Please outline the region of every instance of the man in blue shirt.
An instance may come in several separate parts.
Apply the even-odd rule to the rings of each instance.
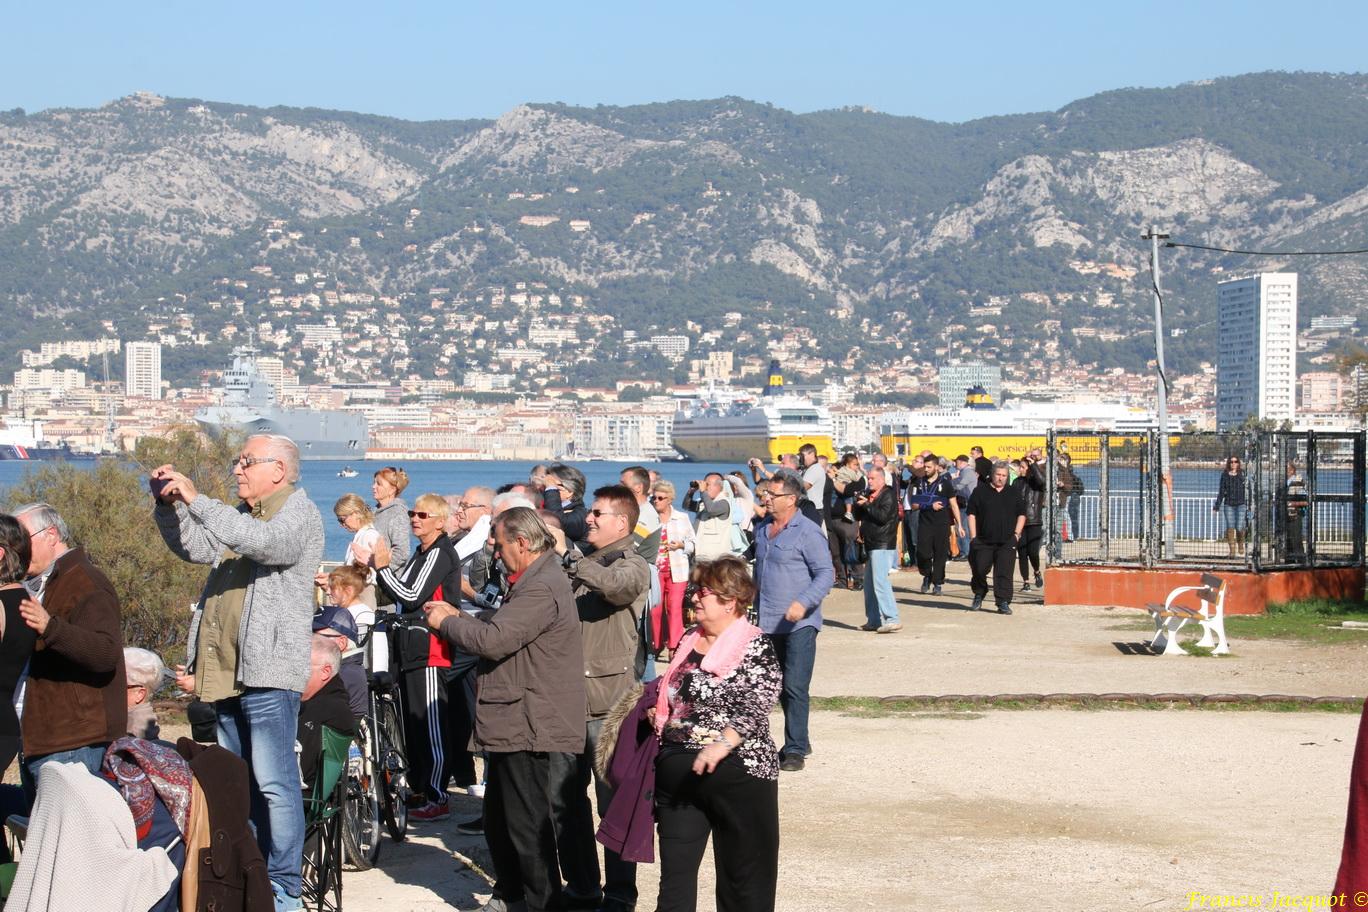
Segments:
[[[780,752],[782,771],[801,771],[811,750],[808,732],[809,688],[815,660],[816,638],[822,624],[821,603],[834,584],[834,570],[827,541],[819,526],[800,513],[801,482],[790,476],[777,476],[760,483],[772,495],[769,515],[755,525],[755,575],[759,627],[771,638],[783,670],[783,687],[780,700],[785,716],[785,740]]]

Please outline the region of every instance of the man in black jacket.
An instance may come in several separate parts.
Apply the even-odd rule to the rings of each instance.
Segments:
[[[942,471],[936,456],[932,455],[924,460],[924,477],[920,493],[933,497],[933,501],[918,510],[917,566],[922,576],[921,592],[925,593],[933,586],[932,595],[941,596],[945,577],[945,569],[949,556],[949,542],[952,524],[958,528],[960,519],[954,484]]]
[[[987,459],[981,446],[975,446],[970,449],[970,455],[973,463],[974,471],[979,475],[979,484],[985,486],[991,484],[994,467],[992,461]]]
[[[902,629],[889,575],[897,559],[896,542],[899,519],[895,494],[880,471],[872,471],[866,476],[867,492],[857,495],[853,512],[860,525],[860,534],[867,552],[865,568],[864,597],[867,622],[861,629],[890,634]]]
[[[994,467],[990,484],[977,486],[969,500],[971,587],[974,597],[970,611],[980,609],[987,592],[987,574],[990,567],[993,571],[995,600],[999,614],[1011,614],[1010,603],[1013,590],[1013,562],[1016,547],[1026,520],[1025,508],[1019,493],[1007,485],[1009,471],[1004,464]]]

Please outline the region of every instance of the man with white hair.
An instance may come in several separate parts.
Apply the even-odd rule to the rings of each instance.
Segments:
[[[351,734],[354,730],[354,718],[351,710],[348,692],[340,676],[341,652],[335,641],[323,636],[314,635],[311,641],[309,675],[303,690],[297,724],[297,733],[300,776],[306,792],[312,789],[317,773],[318,761],[322,748],[322,730],[325,726],[344,734]]]
[[[29,664],[22,717],[25,792],[32,802],[40,767],[47,762],[75,762],[98,774],[107,745],[123,735],[126,705],[119,692],[124,679],[120,602],[108,578],[93,564],[83,548],[72,546],[68,527],[58,512],[45,502],[22,506],[13,513],[31,541],[26,587],[32,597],[21,603],[20,612],[26,625],[38,635]]]
[[[149,650],[136,647],[125,647],[124,656],[126,673],[127,711],[127,735],[146,740],[156,740],[159,736],[159,726],[152,702],[152,698],[165,680],[167,669],[159,656]]]
[[[241,504],[235,508],[199,493],[192,480],[169,464],[158,467],[150,477],[156,498],[155,518],[166,545],[185,561],[213,565],[191,621],[186,666],[178,671],[178,683],[216,709],[218,743],[245,758],[251,772],[251,814],[266,861],[278,910],[300,909],[300,876],[304,829],[294,748],[300,698],[308,680],[314,577],[322,558],[324,535],[321,514],[298,483],[300,454],[292,440],[278,435],[249,436],[232,466]]]

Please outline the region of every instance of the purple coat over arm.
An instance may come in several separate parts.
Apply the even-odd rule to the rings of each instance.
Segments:
[[[660,741],[646,717],[646,710],[656,705],[661,678],[645,684],[640,699],[623,720],[608,769],[608,780],[615,790],[597,831],[596,839],[607,848],[614,850],[627,862],[654,863],[654,845],[655,829],[654,796],[656,762]]]

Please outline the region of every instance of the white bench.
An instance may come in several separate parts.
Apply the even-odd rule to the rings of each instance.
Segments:
[[[1212,655],[1228,655],[1230,651],[1224,628],[1224,601],[1228,588],[1225,580],[1205,573],[1199,586],[1178,587],[1171,592],[1163,605],[1151,604],[1146,607],[1155,622],[1155,634],[1151,644],[1152,648],[1164,655],[1188,654],[1177,642],[1177,632],[1191,620],[1202,626],[1203,634],[1195,645],[1212,649]],[[1188,593],[1196,593],[1199,607],[1195,609],[1175,604],[1180,597]]]

